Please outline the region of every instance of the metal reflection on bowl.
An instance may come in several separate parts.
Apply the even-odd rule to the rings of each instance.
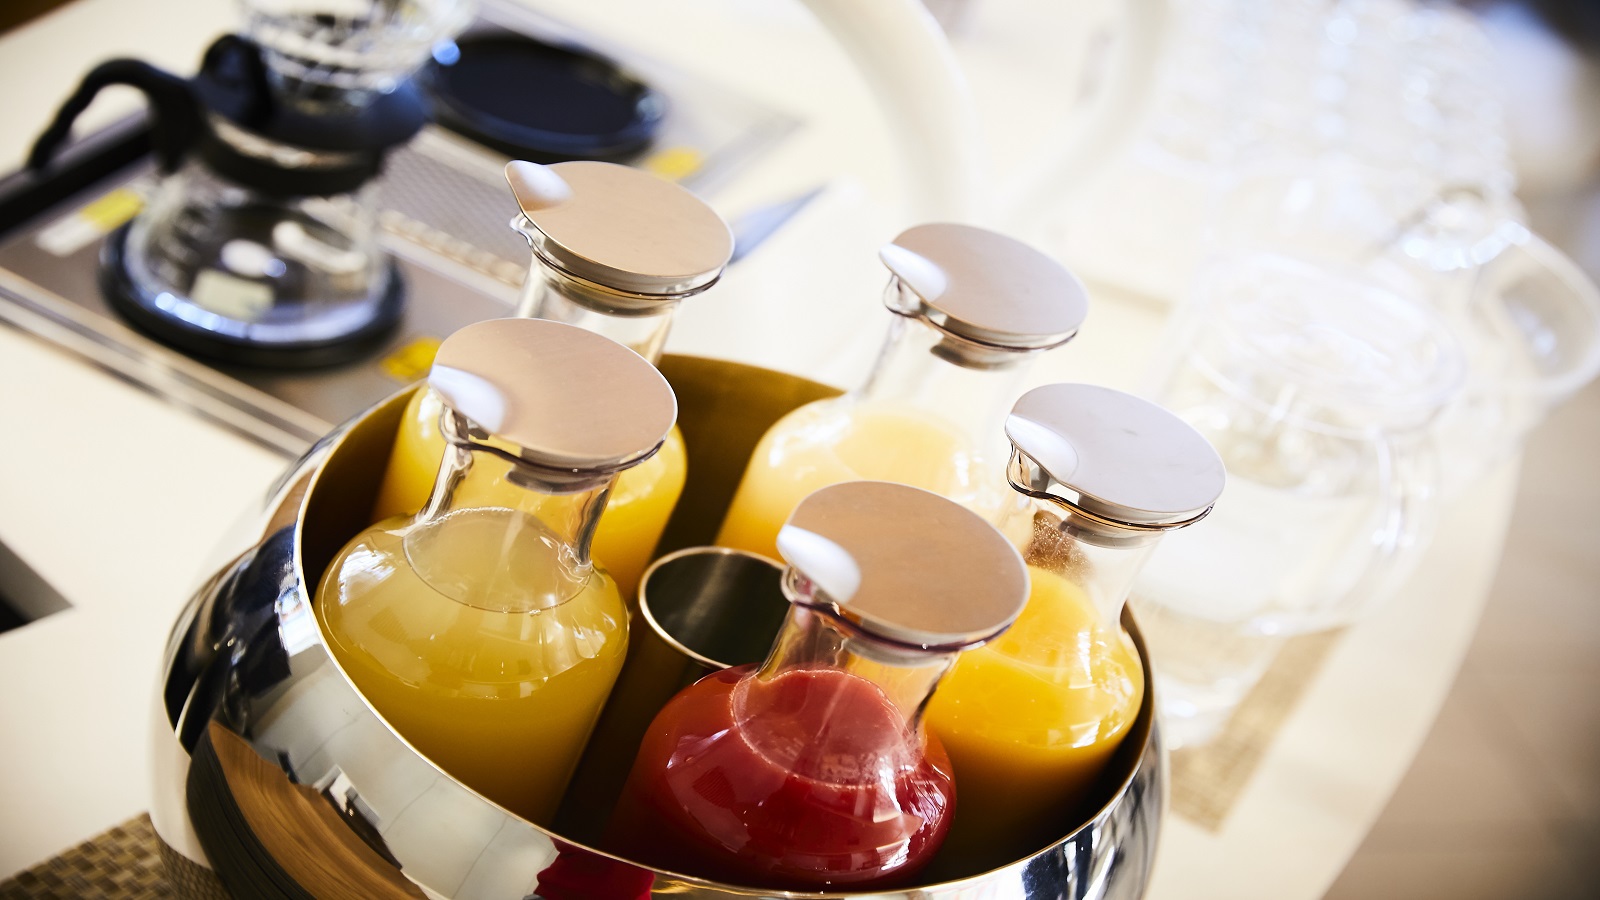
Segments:
[[[291,468],[251,524],[248,548],[207,582],[181,615],[169,644],[158,742],[177,743],[187,761],[157,781],[157,805],[179,813],[154,817],[157,831],[168,844],[183,844],[189,827],[223,886],[239,897],[436,897],[519,900],[536,896],[576,859],[627,884],[630,872],[656,896],[699,898],[771,897],[828,898],[866,895],[759,891],[636,866],[587,846],[577,828],[558,835],[511,814],[469,789],[422,757],[378,716],[327,651],[309,601],[322,572],[346,539],[363,527],[409,389],[387,399],[328,436]],[[1147,885],[1165,799],[1165,761],[1148,694],[1137,721],[1109,767],[1098,795],[1083,808],[1063,811],[1062,837],[1046,848],[1020,848],[1016,862],[987,872],[961,871],[957,860],[937,860],[920,886],[869,895],[894,900],[971,900],[979,897],[1136,899]],[[690,450],[690,481],[660,550],[710,542],[748,454],[767,427],[789,409],[833,392],[823,385],[764,369],[692,357],[666,357],[661,365],[680,397],[680,424]],[[632,707],[622,725],[642,729],[669,694]],[[603,801],[587,815],[590,829],[608,812]],[[603,721],[589,754],[607,748]],[[1129,618],[1124,621],[1143,655],[1143,641]]]

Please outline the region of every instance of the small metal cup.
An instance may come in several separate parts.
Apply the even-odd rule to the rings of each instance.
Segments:
[[[690,547],[663,556],[645,571],[639,587],[638,618],[631,629],[628,656],[571,783],[555,822],[556,831],[585,842],[597,841],[624,784],[638,748],[653,718],[679,690],[708,674],[731,666],[760,663],[765,659],[791,605],[782,590],[783,566],[765,557],[740,550],[717,547]]]
[[[639,609],[650,631],[634,633],[644,642],[659,641],[684,658],[673,692],[712,671],[764,661],[790,607],[782,588],[783,565],[768,558],[741,550],[719,547],[692,547],[663,556],[646,570],[639,588]]]

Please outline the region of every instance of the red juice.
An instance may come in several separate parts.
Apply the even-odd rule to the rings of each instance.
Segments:
[[[947,759],[937,740],[908,734],[902,714],[872,681],[829,667],[790,669],[760,681],[747,666],[711,674],[680,693],[658,714],[645,737],[606,837],[613,852],[663,869],[739,885],[800,889],[831,887],[871,888],[903,883],[921,869],[944,840],[955,793]]]

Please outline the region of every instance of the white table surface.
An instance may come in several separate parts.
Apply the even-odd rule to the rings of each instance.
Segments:
[[[208,566],[218,538],[284,465],[284,461],[26,335],[0,326],[0,538],[64,595],[73,608],[0,636],[0,877],[17,872],[148,808],[154,695],[160,654],[175,612]],[[750,93],[805,119],[804,129],[712,199],[726,215],[827,182],[827,192],[705,297],[686,304],[668,350],[738,358],[846,385],[864,371],[880,337],[882,272],[873,251],[904,225],[896,163],[870,101],[847,62],[794,0],[696,0],[688,2],[545,0],[540,9]],[[1454,511],[1409,585],[1386,610],[1346,635],[1290,717],[1219,834],[1167,817],[1151,898],[1317,898],[1341,870],[1404,773],[1455,676],[1498,560],[1516,472],[1507,466]],[[0,168],[15,168],[32,139],[88,66],[112,55],[134,55],[187,73],[207,42],[232,24],[234,7],[223,0],[78,0],[0,40]],[[992,0],[957,46],[980,103],[991,153],[1003,168],[1032,151],[1025,138],[1006,129],[1029,100],[1045,102],[1064,62],[1040,50],[1062,13],[1044,0]],[[1163,315],[1108,289],[1092,286],[1095,306],[1081,337],[1035,370],[1033,381],[1082,380],[1132,388],[1156,338]],[[98,103],[86,122],[103,124],[134,101],[125,93]]]

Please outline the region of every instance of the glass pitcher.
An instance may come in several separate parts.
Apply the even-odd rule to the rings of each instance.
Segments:
[[[1220,256],[1262,251],[1281,253],[1343,269],[1357,269],[1408,295],[1425,299],[1449,322],[1468,362],[1464,386],[1436,423],[1444,493],[1453,496],[1465,490],[1516,449],[1549,412],[1600,373],[1600,288],[1577,264],[1522,224],[1522,213],[1509,180],[1443,181],[1438,173],[1380,169],[1348,158],[1278,163],[1236,180],[1220,193],[1211,244]]]
[[[1600,288],[1575,262],[1476,190],[1458,189],[1433,197],[1398,233],[1383,258],[1412,275],[1454,327],[1468,358],[1467,378],[1459,397],[1445,411],[1435,431],[1443,454],[1443,490],[1448,497],[1465,493],[1496,464],[1515,454],[1529,433],[1555,408],[1600,373]]]
[[[1149,381],[1151,397],[1186,420],[1213,444],[1227,466],[1229,489],[1207,520],[1171,536],[1139,577],[1131,598],[1155,660],[1158,697],[1180,743],[1199,739],[1216,726],[1265,669],[1283,636],[1346,624],[1393,592],[1431,536],[1440,479],[1430,425],[1458,393],[1465,370],[1461,351],[1447,322],[1424,302],[1400,296],[1360,276],[1281,256],[1257,255],[1218,261],[1204,272],[1189,303],[1174,322],[1166,350]]]

